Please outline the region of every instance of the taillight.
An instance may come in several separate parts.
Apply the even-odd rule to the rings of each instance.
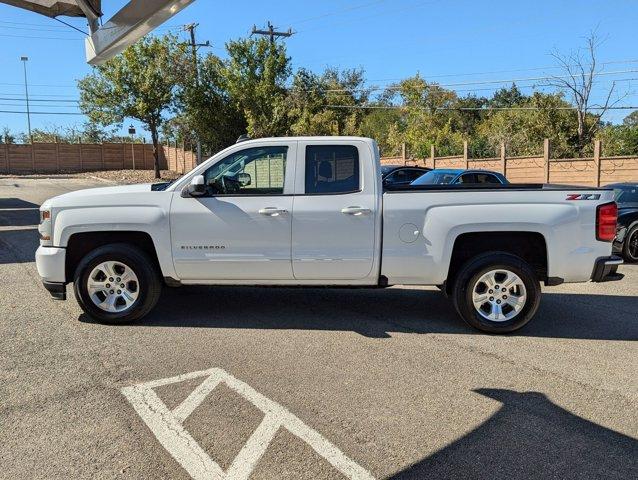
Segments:
[[[602,241],[609,242],[613,241],[616,235],[616,228],[618,213],[618,208],[615,202],[605,204],[597,206],[596,231],[596,236],[597,240]]]

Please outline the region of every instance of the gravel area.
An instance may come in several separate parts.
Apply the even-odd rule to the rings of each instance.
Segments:
[[[63,173],[38,174],[31,173],[23,175],[0,175],[0,178],[17,178],[28,179],[51,178],[59,178],[98,179],[115,183],[122,184],[149,183],[158,183],[164,181],[170,181],[183,176],[176,172],[168,170],[162,170],[160,179],[155,179],[154,171],[150,170],[108,170],[106,171],[97,171],[74,173]]]
[[[144,183],[157,183],[163,181],[171,181],[182,176],[182,175],[176,172],[168,170],[163,170],[159,173],[161,174],[161,179],[156,179],[154,171],[150,170],[112,170],[108,171],[86,172],[75,175],[86,178],[97,178],[105,180],[109,180],[121,184]]]

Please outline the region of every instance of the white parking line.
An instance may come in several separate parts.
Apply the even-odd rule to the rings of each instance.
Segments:
[[[279,429],[284,428],[306,443],[336,469],[348,478],[355,479],[373,479],[372,474],[350,459],[333,444],[282,406],[261,394],[248,385],[221,369],[213,368],[208,370],[193,372],[169,378],[152,381],[121,389],[123,393],[162,445],[195,480],[236,480],[248,478],[265,452]],[[226,472],[207,454],[184,428],[182,424],[188,417],[220,383],[223,383],[250,402],[264,413],[263,420],[242,448]],[[157,395],[154,388],[201,377],[207,377],[183,402],[171,411]]]

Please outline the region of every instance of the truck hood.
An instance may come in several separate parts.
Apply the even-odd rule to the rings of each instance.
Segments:
[[[93,203],[99,198],[113,198],[117,197],[121,198],[126,195],[151,191],[151,184],[133,184],[131,185],[126,185],[107,187],[102,187],[79,190],[67,193],[51,198],[44,203],[42,207],[75,206],[89,203]]]

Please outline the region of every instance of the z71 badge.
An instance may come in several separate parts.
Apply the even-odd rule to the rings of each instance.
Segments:
[[[574,200],[599,200],[601,196],[600,194],[569,194],[566,199],[567,200],[569,201]]]

